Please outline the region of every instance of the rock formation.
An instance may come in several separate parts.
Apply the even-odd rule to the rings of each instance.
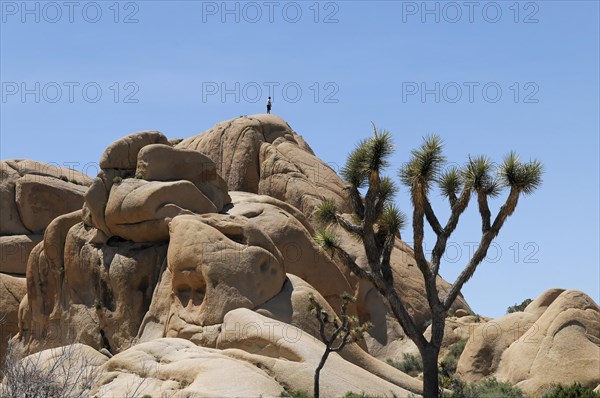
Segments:
[[[458,374],[466,381],[478,381],[487,376],[495,376],[499,379],[516,385],[528,393],[537,393],[560,383],[568,385],[576,381],[587,387],[596,388],[600,382],[600,308],[590,297],[581,292],[573,290],[552,289],[547,291],[527,306],[523,312],[516,312],[480,325],[476,328],[467,344],[458,364]]]
[[[105,397],[166,393],[181,396],[277,396],[288,390],[312,390],[312,374],[324,348],[318,337],[318,322],[308,308],[308,296],[311,292],[331,314],[340,309],[340,295],[346,291],[358,297],[349,312],[375,324],[364,342],[351,344],[328,360],[321,382],[323,396],[338,396],[350,391],[387,396],[421,392],[421,382],[384,363],[387,358],[399,359],[406,352],[417,353],[414,344],[405,336],[381,295],[368,283],[360,280],[318,247],[312,237],[318,226],[312,212],[324,197],[335,200],[341,210],[351,211],[345,184],[282,119],[272,115],[256,115],[220,123],[205,132],[173,145],[158,131],[137,132],[112,143],[100,157],[101,171],[94,180],[74,173],[61,177],[69,170],[39,171],[41,163],[26,161],[2,161],[0,191],[2,195],[1,272],[25,275],[27,280],[0,274],[0,298],[5,319],[13,326],[2,328],[2,337],[13,336],[35,355],[51,358],[59,351],[47,349],[73,344],[99,374],[89,394]],[[520,385],[536,392],[558,377],[544,367],[554,363],[541,358],[568,348],[567,340],[580,342],[584,351],[567,355],[574,367],[597,366],[592,357],[599,349],[597,304],[575,292],[551,291],[531,304],[526,311],[496,320],[499,327],[509,331],[493,342],[470,339],[459,364],[460,375],[470,381],[493,375]],[[409,246],[398,239],[391,259],[395,282],[418,326],[425,330],[430,317],[421,276]],[[465,300],[459,296],[450,312],[442,354],[453,344],[490,327],[477,322]],[[540,329],[540,344],[521,347],[520,328],[513,334],[510,328],[516,321],[535,323]],[[354,238],[340,230],[341,244],[360,266],[366,266],[365,254]],[[590,371],[578,379],[590,386],[600,382]],[[448,290],[448,283],[439,279],[439,289]]]

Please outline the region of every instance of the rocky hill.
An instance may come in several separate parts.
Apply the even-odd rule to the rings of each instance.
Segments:
[[[225,121],[204,132],[175,144],[159,131],[136,132],[111,144],[100,157],[101,172],[93,180],[77,172],[29,160],[8,160],[1,163],[0,289],[1,311],[0,356],[4,356],[7,339],[23,343],[32,356],[46,361],[51,348],[77,343],[73,348],[99,376],[89,386],[91,396],[114,397],[149,394],[155,396],[278,396],[286,391],[312,389],[312,375],[324,348],[318,337],[318,324],[307,304],[311,292],[331,314],[340,308],[340,295],[346,291],[358,297],[350,312],[374,325],[365,341],[333,354],[322,375],[322,396],[339,396],[349,391],[400,397],[421,392],[421,382],[385,362],[417,351],[394,318],[384,300],[370,284],[360,280],[318,248],[312,238],[317,224],[312,212],[324,197],[335,201],[340,209],[351,212],[346,185],[287,123],[274,115],[258,115]],[[477,318],[461,296],[450,311],[442,357],[457,341],[468,340],[458,365],[458,374],[469,382],[492,376],[516,384],[528,392],[539,392],[553,384],[576,381],[593,388],[600,385],[600,312],[598,304],[581,292],[550,289],[521,312],[493,320]],[[408,245],[397,239],[392,257],[394,280],[418,326],[425,330],[430,318],[421,275]],[[342,245],[360,265],[366,265],[365,254],[354,238],[340,232]],[[440,290],[448,289],[448,283],[439,279]]]

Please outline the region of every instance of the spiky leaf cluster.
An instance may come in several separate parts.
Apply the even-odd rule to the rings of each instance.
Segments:
[[[321,228],[316,231],[314,238],[320,248],[330,253],[339,248],[339,240],[337,236],[334,232],[329,229],[325,228]]]
[[[387,131],[378,131],[374,127],[374,137],[360,141],[356,148],[349,155],[344,166],[340,172],[345,181],[352,185],[355,189],[363,188],[367,185],[370,173],[375,172],[379,173],[383,169],[389,165],[388,159],[392,154],[394,150],[394,145],[392,141],[391,134]]]
[[[394,203],[388,203],[384,208],[378,221],[379,228],[387,234],[395,234],[399,231],[403,229],[406,223],[406,217]]]
[[[420,148],[411,151],[411,158],[408,163],[403,166],[399,171],[398,175],[403,184],[412,188],[416,186],[420,186],[427,192],[434,181],[438,180],[441,169],[446,160],[442,153],[443,145],[441,138],[435,134],[424,138],[424,141]]]
[[[463,173],[457,166],[453,166],[441,173],[438,179],[438,185],[440,189],[442,196],[447,197],[456,197],[462,188],[463,184]]]
[[[332,223],[336,221],[336,214],[338,210],[336,203],[330,199],[323,199],[321,203],[317,206],[315,212],[315,216],[318,221],[323,224],[328,224]]]
[[[469,188],[473,189],[478,192],[482,192],[491,197],[497,196],[500,192],[500,186],[494,177],[495,165],[487,156],[478,156],[474,158],[470,158],[468,163],[462,172],[464,184]]]
[[[536,190],[542,183],[543,166],[540,161],[536,160],[526,163],[522,163],[515,152],[511,152],[505,158],[499,169],[498,175],[503,185],[513,188],[525,194],[529,194]]]

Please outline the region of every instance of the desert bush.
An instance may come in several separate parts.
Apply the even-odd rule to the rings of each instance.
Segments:
[[[387,360],[387,363],[403,372],[408,374],[414,377],[423,371],[423,365],[422,358],[419,356],[407,353],[403,353],[403,361],[397,361],[390,359]]]
[[[90,389],[100,375],[97,369],[91,364],[89,359],[76,350],[75,345],[70,345],[52,349],[51,359],[45,360],[39,355],[26,356],[26,350],[22,344],[10,341],[7,348],[6,354],[1,366],[4,377],[0,386],[0,397],[5,398],[11,397],[44,398],[79,398],[88,397]]]
[[[456,373],[456,369],[458,361],[465,347],[467,340],[461,340],[451,345],[449,351],[444,358],[440,363],[440,371],[442,376],[452,376]]]
[[[454,378],[451,394],[446,393],[442,394],[443,398],[525,398],[527,397],[522,390],[508,383],[498,381],[494,378],[488,378],[479,383],[468,384]]]
[[[312,398],[312,395],[308,392],[304,390],[286,390],[280,394],[280,397],[303,398]]]
[[[600,393],[594,392],[591,388],[583,387],[580,383],[575,383],[569,386],[559,385],[544,393],[543,398],[600,398]]]

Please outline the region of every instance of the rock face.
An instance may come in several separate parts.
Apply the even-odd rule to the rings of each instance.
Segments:
[[[0,355],[0,359],[4,358],[8,339],[13,336],[19,331],[18,324],[18,314],[20,302],[26,294],[26,282],[25,278],[18,278],[0,273]]]
[[[325,347],[322,343],[293,326],[267,318],[247,309],[237,309],[227,313],[216,337],[216,349],[200,347],[185,339],[165,338],[140,344],[108,360],[103,367],[105,373],[98,386],[92,393],[105,397],[119,397],[125,395],[127,389],[139,385],[139,389],[135,394],[182,394],[176,396],[212,396],[227,397],[250,396],[280,396],[284,391],[297,390],[312,391],[314,369]],[[408,391],[377,377],[365,370],[344,360],[336,354],[332,354],[322,374],[321,389],[322,396],[341,396],[349,391],[360,392],[365,391],[382,396],[408,396]]]
[[[0,162],[0,272],[24,276],[29,255],[34,246],[41,241],[44,230],[54,218],[81,208],[84,194],[92,180],[80,172],[50,164],[28,160],[8,160]]]
[[[329,197],[345,212],[351,211],[345,184],[282,119],[269,114],[233,119],[173,146],[160,131],[134,133],[111,144],[100,157],[101,173],[93,180],[83,176],[68,176],[67,181],[46,171],[35,171],[39,164],[31,161],[2,161],[0,192],[2,196],[1,271],[27,275],[26,280],[0,274],[0,320],[7,320],[0,337],[23,342],[29,351],[49,360],[58,352],[45,349],[74,343],[99,373],[89,396],[109,397],[165,393],[170,396],[277,396],[288,390],[312,390],[314,370],[324,351],[315,314],[308,308],[308,297],[311,293],[330,314],[339,311],[342,292],[357,296],[356,304],[349,307],[349,313],[374,324],[364,342],[353,343],[330,357],[322,373],[322,396],[340,396],[350,391],[386,396],[421,393],[421,382],[384,363],[386,358],[400,359],[405,352],[416,353],[416,346],[405,336],[385,301],[369,283],[359,279],[315,244],[314,207]],[[521,312],[479,325],[465,300],[460,296],[448,313],[442,357],[451,345],[472,336],[459,362],[459,374],[469,382],[492,375],[537,393],[551,381],[572,379],[594,387],[600,383],[597,372],[600,346],[598,307],[590,298],[576,291],[551,290]],[[398,238],[391,259],[395,285],[418,326],[425,330],[430,317],[422,279],[410,247]],[[367,266],[363,248],[353,237],[338,229],[340,244],[361,267]],[[439,278],[438,290],[447,291],[450,284]],[[487,337],[496,330],[501,332],[493,341]]]
[[[336,201],[342,210],[350,211],[344,184],[330,167],[316,156],[302,137],[295,133],[285,121],[274,115],[256,115],[247,117],[243,117],[220,123],[201,134],[184,140],[177,144],[176,148],[195,150],[208,156],[216,165],[218,174],[223,177],[230,191],[242,191],[267,195],[285,202],[295,207],[311,219],[314,207],[320,203],[323,197],[329,198]]]
[[[102,169],[86,194],[83,219],[86,225],[97,229],[96,241],[106,241],[112,237],[117,237],[135,242],[159,242],[168,240],[168,222],[174,217],[180,214],[199,214],[220,212],[230,201],[226,184],[216,172],[216,165],[207,157],[197,152],[173,148],[162,132],[148,131],[133,134],[119,140],[110,145],[101,156],[100,165]]]
[[[50,164],[28,160],[7,160],[0,162],[0,201],[1,205],[0,220],[0,235],[25,235],[42,231],[53,218],[66,212],[70,212],[71,207],[81,208],[81,191],[91,184],[91,179],[80,172]],[[71,201],[65,203],[61,201],[48,201],[51,199],[66,199]],[[79,202],[74,201],[73,196],[79,196]]]
[[[472,337],[468,342],[458,364],[457,373],[467,381],[477,381],[487,376],[493,376],[516,385],[528,393],[538,393],[558,383],[569,384],[575,381],[594,389],[600,382],[600,308],[590,297],[581,292],[572,290],[552,289],[543,294],[534,301],[522,312],[513,313],[481,325],[475,329]]]
[[[33,247],[39,243],[43,239],[43,235],[9,235],[7,236],[0,236],[0,272],[3,273],[21,275],[25,276],[28,257]]]

